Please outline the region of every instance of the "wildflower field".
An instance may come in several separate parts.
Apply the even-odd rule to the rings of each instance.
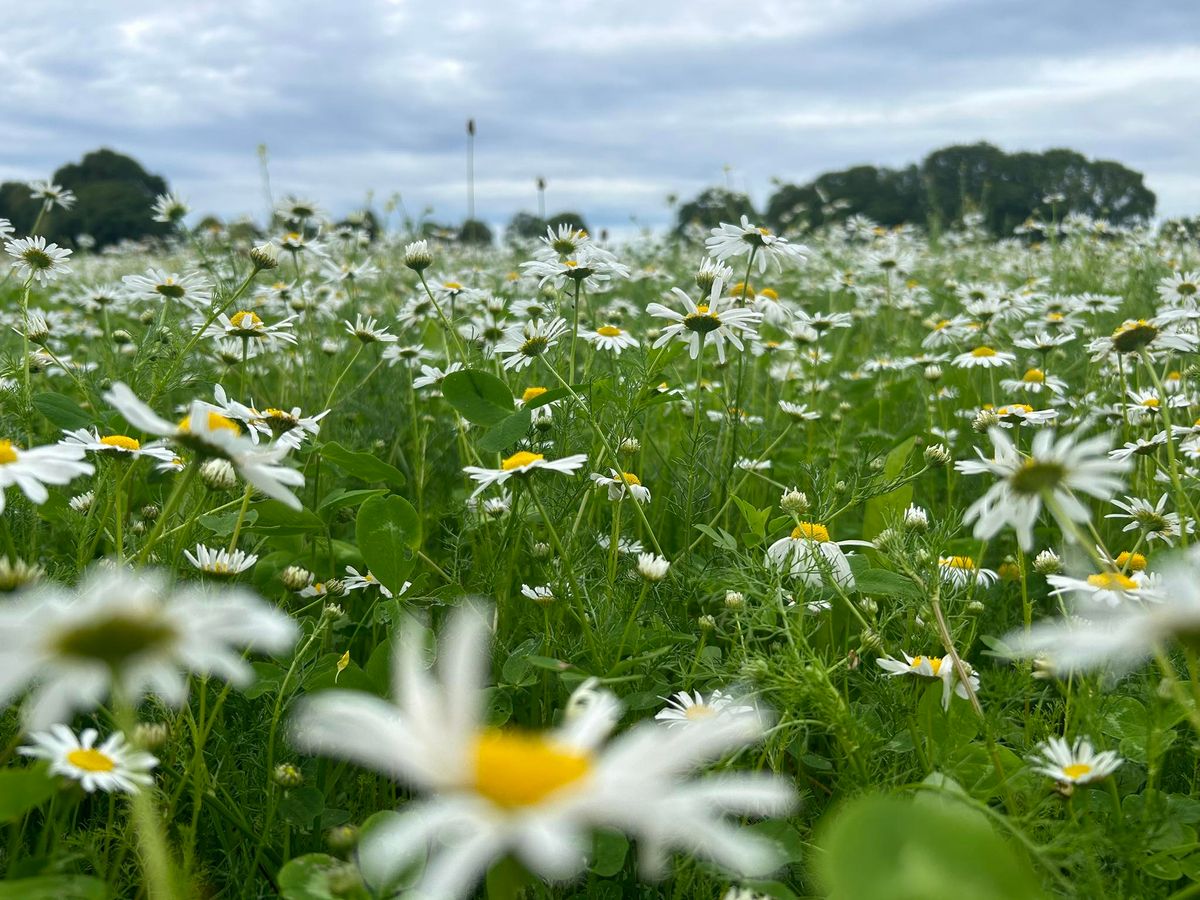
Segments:
[[[1200,251],[1176,235],[1053,213],[996,242],[971,218],[940,234],[881,228],[859,216],[806,233],[780,235],[746,220],[692,233],[609,243],[570,226],[492,247],[329,222],[313,203],[289,198],[263,232],[178,229],[167,243],[74,253],[5,227],[0,352],[0,821],[0,898],[698,898],[809,897],[1134,898],[1199,896],[1200,556],[1194,551],[1200,430],[1197,376]],[[180,223],[181,203],[161,197],[160,221]],[[70,198],[39,185],[47,209]]]

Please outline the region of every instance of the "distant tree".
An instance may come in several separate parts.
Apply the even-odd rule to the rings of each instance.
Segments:
[[[757,213],[749,197],[722,187],[712,187],[703,191],[696,197],[680,206],[677,213],[676,233],[681,233],[690,225],[697,225],[706,228],[716,227],[722,222],[738,223],[742,214],[755,219]]]
[[[374,211],[368,208],[352,212],[344,219],[336,223],[337,227],[348,226],[365,231],[372,242],[377,238],[381,230],[380,222]]]
[[[573,230],[578,231],[588,231],[588,226],[582,215],[574,212],[567,211],[563,211],[549,217],[546,221],[547,226],[557,231],[560,226],[567,225]],[[545,234],[545,228],[541,232]]]
[[[458,232],[458,240],[463,243],[482,245],[491,245],[493,240],[493,233],[487,224],[479,220],[468,219],[463,223]]]
[[[884,225],[892,225],[924,219],[924,200],[921,179],[916,165],[899,170],[863,165],[842,171],[823,174],[805,186],[783,185],[769,199],[765,214],[767,221],[777,229],[801,229],[843,220],[853,214],[865,215]]]
[[[148,173],[134,159],[107,149],[87,153],[80,162],[63,166],[52,175],[52,181],[74,192],[77,201],[69,211],[54,207],[42,220],[38,231],[48,239],[63,245],[74,246],[78,237],[85,234],[94,238],[96,249],[125,240],[166,235],[171,230],[166,224],[153,221],[152,207],[156,196],[167,192],[168,186],[163,178]],[[19,234],[31,228],[38,213],[39,203],[28,198],[29,189],[22,183],[7,182],[0,186],[0,216],[11,219]]]
[[[534,239],[545,234],[547,224],[545,220],[532,213],[522,211],[515,213],[506,226],[505,235],[507,239]]]
[[[1200,216],[1171,218],[1162,224],[1159,232],[1166,238],[1186,244],[1200,243]]]

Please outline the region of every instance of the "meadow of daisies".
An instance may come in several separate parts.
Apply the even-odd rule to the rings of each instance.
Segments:
[[[917,898],[948,890],[975,898],[1200,897],[1200,555],[1195,551],[1200,447],[1197,366],[1200,251],[1151,229],[1121,230],[1082,217],[1050,218],[996,242],[972,218],[935,237],[855,218],[817,232],[779,235],[750,221],[613,245],[568,227],[494,248],[330,224],[313,203],[289,198],[260,236],[179,227],[171,243],[74,254],[0,221],[5,250],[0,347],[0,821],[0,898],[423,897]],[[164,196],[157,214],[177,224],[186,208]],[[46,208],[70,196],[39,184]]]

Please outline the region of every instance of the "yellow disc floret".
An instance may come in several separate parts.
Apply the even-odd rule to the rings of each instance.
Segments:
[[[470,759],[473,770],[473,786],[476,791],[498,806],[511,810],[535,805],[551,795],[585,778],[592,770],[592,762],[589,756],[574,749],[560,745],[540,735],[490,729],[481,733],[475,740]]]
[[[534,453],[527,451],[520,451],[503,460],[501,464],[501,469],[505,471],[510,471],[527,466],[535,462],[544,460],[544,455]]]

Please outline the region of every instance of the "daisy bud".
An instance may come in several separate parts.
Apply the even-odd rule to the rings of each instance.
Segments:
[[[299,591],[309,586],[313,580],[313,574],[305,568],[298,566],[289,566],[280,573],[280,580],[286,589],[293,591]]]
[[[898,551],[903,548],[904,541],[902,535],[894,528],[885,528],[876,535],[874,539],[874,544],[878,549],[886,551]]]
[[[867,597],[863,597],[857,602],[860,609],[870,615],[874,615],[878,609],[877,603],[873,598]]]
[[[169,726],[164,722],[143,722],[137,724],[133,732],[132,739],[133,743],[144,750],[155,750],[165,745],[170,733]]]
[[[924,452],[924,458],[927,464],[933,467],[941,467],[946,465],[951,461],[952,457],[949,450],[944,444],[938,443],[927,448]]]
[[[992,410],[981,410],[975,417],[972,422],[972,428],[977,432],[983,433],[996,426],[999,422],[999,416]]]
[[[941,367],[935,364],[932,364],[925,367],[923,374],[924,379],[932,383],[939,381],[943,376],[943,371]]]
[[[25,330],[26,336],[30,342],[41,345],[47,341],[50,335],[50,328],[45,316],[38,312],[30,312],[27,316],[26,326]]]
[[[94,491],[90,491],[77,495],[71,498],[69,502],[69,507],[75,512],[81,515],[86,515],[90,508],[94,500]]]
[[[698,617],[697,624],[702,631],[714,631],[716,628],[716,621],[714,616],[705,614]]]
[[[882,646],[882,642],[877,632],[869,628],[864,628],[860,634],[860,640],[864,649],[876,650]]]
[[[237,476],[231,463],[225,459],[217,458],[212,458],[202,463],[199,474],[202,480],[209,489],[216,491],[230,491],[237,485]]]
[[[358,842],[360,834],[358,827],[353,825],[342,825],[333,828],[328,832],[326,840],[328,847],[335,852],[344,853],[354,849]]]
[[[1016,561],[1011,558],[1006,558],[1004,562],[998,567],[997,572],[1002,581],[1018,581],[1021,577],[1021,570]]]
[[[139,536],[144,534],[146,529],[145,522],[140,519],[132,523],[130,530],[132,534]]]
[[[1061,559],[1054,551],[1047,549],[1039,553],[1035,558],[1033,564],[1034,571],[1042,575],[1058,574],[1062,571],[1063,567]]]
[[[532,545],[532,553],[535,558],[540,559],[544,559],[549,557],[551,552],[551,547],[548,542],[538,541]]]
[[[416,272],[420,273],[433,264],[433,258],[427,240],[419,240],[406,245],[404,253],[404,262],[407,267]]]
[[[834,487],[834,491],[839,494],[844,493],[847,489],[847,485],[844,480],[840,480],[835,483]]]
[[[666,576],[670,567],[670,562],[663,557],[652,553],[639,554],[637,566],[638,573],[649,582],[657,582],[663,580]]]
[[[770,668],[768,662],[762,658],[757,657],[746,660],[742,665],[740,671],[741,677],[751,682],[761,682],[770,675]]]
[[[335,603],[328,603],[323,606],[322,613],[323,617],[330,620],[335,620],[343,618],[345,614],[343,607]],[[349,593],[343,582],[333,578],[330,582],[326,582],[327,593],[332,583],[339,588],[340,592],[339,596]]]
[[[148,521],[156,521],[161,511],[158,505],[152,504],[147,504],[140,510],[142,518]]]
[[[727,591],[725,595],[724,602],[726,608],[734,610],[740,609],[744,607],[744,596],[741,592],[733,591]]]
[[[280,786],[286,789],[293,789],[299,787],[303,784],[304,780],[303,776],[299,768],[292,764],[288,763],[281,763],[275,767],[273,774],[273,780]]]
[[[980,601],[974,600],[967,604],[967,609],[969,612],[976,613],[982,612],[985,608],[984,604]]]
[[[806,494],[794,488],[783,492],[779,504],[781,508],[787,513],[794,516],[800,516],[806,513],[809,509],[810,505]]]
[[[640,451],[641,447],[640,441],[634,437],[626,437],[620,442],[619,447],[620,452],[631,455]]]
[[[904,526],[911,531],[925,532],[929,527],[929,520],[927,512],[921,507],[914,505],[910,505],[907,509],[904,515]]]
[[[348,592],[345,584],[342,579],[332,578],[324,582],[327,596],[335,598],[339,598],[345,596]]]
[[[152,309],[146,309],[138,316],[138,320],[141,324],[148,325],[154,322],[157,317],[157,312]]]
[[[8,593],[29,584],[40,580],[44,573],[40,566],[28,564],[18,557],[11,561],[8,556],[2,556],[0,560],[0,592]]]
[[[341,351],[341,343],[335,339],[327,338],[321,342],[320,348],[323,353],[327,355],[335,355]]]
[[[118,329],[112,332],[112,339],[115,344],[128,346],[134,342],[133,337],[130,332],[124,329]]]
[[[278,250],[274,244],[268,242],[254,247],[249,252],[249,257],[256,270],[270,270],[278,267]]]

